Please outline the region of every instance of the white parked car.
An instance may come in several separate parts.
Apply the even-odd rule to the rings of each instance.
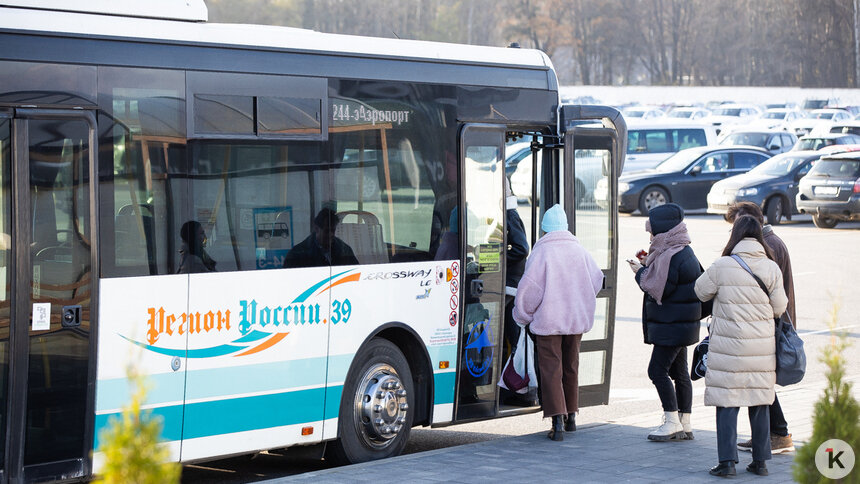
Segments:
[[[689,120],[690,121],[702,119],[710,115],[711,111],[707,109],[698,107],[674,107],[666,114],[666,118],[679,121]]]
[[[703,122],[706,122],[714,126],[718,134],[727,127],[736,125],[745,124],[759,117],[763,112],[759,107],[752,104],[724,104],[717,107],[712,110],[712,115],[702,119]]]
[[[624,117],[628,122],[633,119],[645,120],[662,118],[665,116],[665,112],[660,108],[652,106],[632,106],[623,109],[622,113]]]
[[[803,117],[803,113],[797,109],[777,108],[770,108],[761,117],[748,123],[747,128],[752,129],[777,129],[786,131],[790,131],[790,124]]]
[[[652,168],[680,150],[689,148],[716,144],[716,131],[710,124],[692,122],[680,123],[667,121],[641,122],[630,121],[628,125],[628,135],[627,152],[623,170],[624,173]]]
[[[824,130],[832,124],[853,119],[853,117],[848,111],[841,109],[825,108],[811,111],[806,117],[796,121],[791,124],[791,128],[798,137],[811,133],[815,130]]]

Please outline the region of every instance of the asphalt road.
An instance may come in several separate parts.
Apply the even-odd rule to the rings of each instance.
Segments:
[[[854,346],[848,350],[848,355],[856,355],[860,334],[860,291],[856,283],[860,266],[860,223],[843,223],[831,230],[815,228],[808,216],[797,216],[794,221],[775,227],[775,231],[785,242],[791,255],[797,302],[798,330],[805,343],[808,360],[807,379],[823,377],[824,369],[818,358],[822,347],[830,341],[828,326],[832,314],[836,315],[836,326],[847,334]],[[656,392],[646,374],[651,347],[642,343],[641,314],[641,294],[624,259],[630,258],[640,249],[647,249],[649,238],[644,229],[645,217],[621,215],[619,219],[620,259],[615,334],[609,405],[582,409],[577,421],[580,426],[636,414],[653,413],[655,426],[660,424],[661,410]],[[184,467],[182,482],[186,483],[207,482],[250,482],[330,467],[325,461],[292,456],[264,453],[251,458],[246,456]],[[435,429],[414,428],[405,452],[411,453],[536,432],[550,427],[539,413]],[[694,250],[705,268],[719,256],[728,238],[730,225],[715,215],[689,215],[686,219]],[[847,376],[860,376],[860,360],[848,358]],[[705,383],[694,381],[694,404],[701,403]],[[782,401],[784,407],[790,407],[791,401]]]

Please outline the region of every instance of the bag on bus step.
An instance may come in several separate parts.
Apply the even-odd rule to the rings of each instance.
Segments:
[[[530,387],[537,387],[537,380],[535,376],[534,365],[534,348],[532,339],[527,334],[527,328],[523,327],[520,331],[518,342],[513,354],[508,359],[502,371],[502,377],[498,384],[501,387],[520,394],[524,394],[528,393]]]

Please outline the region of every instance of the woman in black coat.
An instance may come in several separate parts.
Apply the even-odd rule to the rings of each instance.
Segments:
[[[675,204],[667,204],[650,210],[646,228],[651,234],[651,245],[643,265],[633,260],[629,261],[635,273],[637,283],[643,291],[643,329],[645,343],[654,345],[647,373],[656,387],[664,412],[664,424],[648,435],[648,440],[661,441],[686,440],[693,438],[690,417],[692,402],[692,385],[688,371],[686,347],[698,341],[700,320],[703,316],[702,305],[694,291],[695,282],[703,270],[691,247],[682,208]]]

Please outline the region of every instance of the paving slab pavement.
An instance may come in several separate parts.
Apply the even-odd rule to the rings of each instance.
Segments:
[[[446,448],[371,462],[323,470],[267,481],[267,483],[282,483],[307,481],[315,483],[357,483],[386,481],[395,477],[398,482],[421,483],[448,482],[470,484],[506,481],[535,481],[543,483],[598,482],[719,482],[718,478],[708,475],[708,469],[717,463],[717,446],[715,428],[715,408],[700,406],[693,407],[692,419],[695,439],[691,441],[658,443],[646,440],[646,436],[659,422],[660,415],[648,414],[634,415],[591,425],[566,434],[563,442],[550,441],[546,436],[550,421],[545,418],[546,428],[532,434]],[[821,397],[824,382],[818,381],[782,389],[777,392],[797,448],[811,437],[814,404]],[[761,477],[746,472],[745,468],[752,458],[750,453],[739,452],[738,476],[732,482],[790,482],[794,453],[776,455],[768,462],[769,476]],[[745,412],[741,410],[738,420],[738,439],[749,439],[749,423]]]

